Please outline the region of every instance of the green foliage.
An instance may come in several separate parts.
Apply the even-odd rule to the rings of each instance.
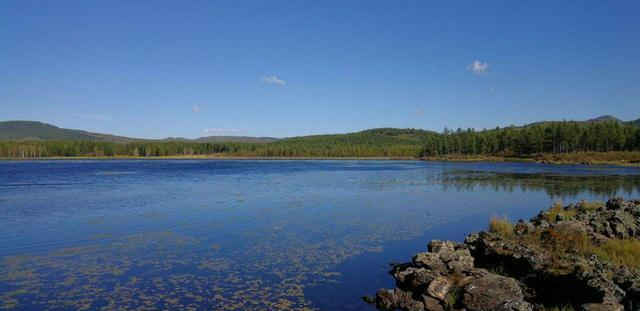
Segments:
[[[266,143],[236,142],[204,142],[182,141],[144,141],[119,143],[95,141],[0,141],[0,157],[13,158],[61,157],[100,157],[104,156],[139,157],[182,156],[235,156],[258,157],[415,157],[420,151],[424,137],[432,136],[437,134],[421,130],[407,129],[376,129],[356,133],[335,135],[321,135],[289,138]]]
[[[230,141],[204,138],[196,141],[184,140],[156,141],[134,139],[74,130],[62,129],[42,123],[21,121],[0,122],[0,157],[13,158],[38,157],[85,157],[116,156],[139,157],[176,156],[235,156],[258,157],[438,157],[461,156],[469,157],[486,156],[527,156],[551,153],[555,156],[589,152],[640,151],[640,128],[633,125],[610,120],[596,122],[554,122],[540,123],[522,127],[511,127],[480,131],[471,129],[451,131],[445,128],[443,134],[422,130],[384,128],[346,134],[303,136],[276,140],[240,138]],[[635,163],[636,158],[629,158],[626,162]],[[577,162],[572,157],[568,162]]]
[[[581,122],[569,121],[540,123],[522,127],[511,127],[480,131],[476,131],[472,129],[452,131],[446,128],[441,135],[435,136],[426,141],[421,153],[422,156],[473,155],[495,155],[518,156],[545,153],[570,153],[590,151],[602,152],[619,151],[632,151],[640,149],[640,128],[631,124],[622,123],[612,120],[607,120],[599,122]]]
[[[445,298],[445,303],[447,307],[451,310],[452,310],[456,307],[461,303],[463,297],[462,290],[460,287],[454,286],[447,294]]]

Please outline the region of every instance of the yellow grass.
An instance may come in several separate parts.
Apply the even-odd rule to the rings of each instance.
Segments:
[[[512,224],[505,218],[499,218],[495,216],[490,220],[489,228],[489,232],[497,234],[500,236],[506,238],[512,237],[514,233],[514,229]]]
[[[564,215],[565,219],[569,219],[575,217],[577,213],[577,210],[573,207],[565,209],[562,204],[561,202],[558,202],[554,204],[552,208],[548,210],[547,219],[547,221],[551,222],[555,222],[557,218],[558,215]]]
[[[640,268],[640,241],[636,238],[630,238],[626,239],[611,239],[594,249],[594,253],[600,260],[611,263],[617,266],[624,266],[632,268]]]

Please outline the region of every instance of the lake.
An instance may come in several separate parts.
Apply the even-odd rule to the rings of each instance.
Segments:
[[[372,310],[360,297],[374,292],[380,287],[393,287],[393,279],[386,274],[390,262],[408,261],[415,252],[424,250],[430,238],[462,240],[467,233],[484,229],[492,216],[527,219],[559,200],[567,204],[583,199],[604,201],[614,195],[637,198],[640,191],[640,169],[596,166],[563,166],[517,163],[389,161],[146,160],[0,161],[0,309],[31,310],[124,310],[128,309],[219,310],[273,309]]]

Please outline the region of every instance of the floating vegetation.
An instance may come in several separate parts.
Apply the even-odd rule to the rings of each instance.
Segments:
[[[511,191],[543,190],[550,194],[562,193],[605,192],[638,188],[638,177],[617,177],[595,178],[588,184],[581,178],[565,180],[531,175],[516,175],[506,178],[470,172],[449,173],[426,169],[423,162],[391,162],[359,164],[355,162],[309,162],[289,164],[258,162],[180,162],[160,161],[151,163],[97,162],[78,167],[76,162],[46,164],[63,168],[57,171],[74,172],[100,167],[121,171],[136,169],[135,180],[126,175],[77,177],[79,183],[63,188],[14,188],[7,190],[0,204],[0,244],[7,255],[0,256],[0,309],[25,310],[115,310],[152,309],[191,310],[197,309],[234,310],[256,309],[313,310],[315,305],[305,293],[309,287],[342,281],[340,265],[349,259],[364,253],[379,253],[391,241],[420,237],[432,226],[475,217],[483,226],[490,215],[505,214]],[[466,192],[463,196],[457,191],[442,191],[442,185]],[[77,176],[56,175],[61,181]],[[48,178],[35,175],[28,178],[38,181]],[[478,195],[477,186],[488,187]],[[567,191],[558,184],[569,183]],[[246,164],[250,169],[237,169]]]

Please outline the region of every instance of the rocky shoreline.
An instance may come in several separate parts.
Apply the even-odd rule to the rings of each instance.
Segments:
[[[521,220],[515,224],[499,219],[492,219],[488,230],[468,236],[463,243],[434,240],[428,244],[428,252],[416,254],[411,262],[394,265],[390,272],[396,280],[396,289],[380,289],[375,296],[366,296],[365,300],[385,310],[432,311],[456,310],[475,311],[544,311],[555,310],[612,311],[640,311],[640,207],[640,200],[625,201],[621,198],[612,198],[605,204],[583,202],[566,206],[558,205],[540,213],[528,222]]]

